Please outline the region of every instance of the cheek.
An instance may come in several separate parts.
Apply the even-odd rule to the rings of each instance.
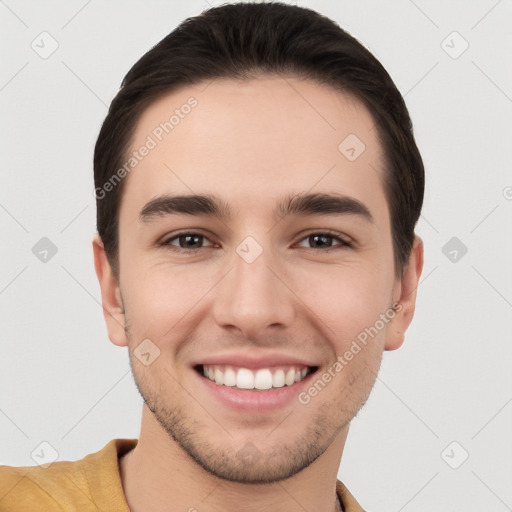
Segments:
[[[214,275],[197,272],[193,265],[181,267],[164,265],[159,265],[145,269],[140,262],[132,261],[131,265],[127,262],[122,284],[123,296],[126,300],[126,308],[129,312],[133,331],[140,330],[137,334],[152,337],[158,342],[168,338],[171,331],[176,334],[179,330],[187,325],[187,317],[192,318],[196,312],[201,309],[201,301],[217,280]],[[140,268],[138,272],[128,270]]]
[[[361,331],[375,323],[381,313],[384,313],[389,305],[386,299],[389,292],[387,288],[387,282],[377,277],[380,273],[370,271],[366,268],[357,268],[353,266],[345,268],[332,266],[317,273],[305,273],[300,281],[300,297],[322,322],[326,328],[328,337],[339,336],[337,340],[341,350],[345,343],[358,336]]]

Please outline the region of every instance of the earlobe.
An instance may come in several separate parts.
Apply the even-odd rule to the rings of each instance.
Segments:
[[[95,269],[101,291],[103,312],[110,341],[117,346],[127,346],[125,327],[124,307],[119,284],[113,273],[105,251],[103,243],[100,237],[97,234],[92,241]]]
[[[423,267],[423,259],[424,251],[422,239],[416,235],[414,241],[408,261],[407,265],[400,280],[399,289],[400,296],[397,302],[398,306],[395,309],[395,315],[388,328],[386,335],[385,350],[396,350],[404,343],[405,333],[411,322],[414,315],[416,300],[418,286]]]

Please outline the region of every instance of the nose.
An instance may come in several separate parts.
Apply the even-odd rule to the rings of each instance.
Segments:
[[[279,263],[269,250],[263,250],[255,260],[251,262],[251,258],[247,258],[242,251],[235,253],[232,259],[233,265],[231,270],[217,287],[213,308],[215,320],[220,327],[234,331],[239,335],[252,340],[265,340],[278,329],[282,330],[291,326],[295,316],[294,296],[291,290],[286,286],[286,277]]]

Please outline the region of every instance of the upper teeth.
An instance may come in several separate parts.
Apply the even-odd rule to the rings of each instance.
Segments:
[[[235,386],[240,389],[257,389],[262,390],[282,387],[285,385],[291,385],[303,379],[306,375],[308,370],[307,367],[296,367],[262,368],[255,371],[244,368],[234,368],[229,366],[209,365],[203,365],[203,372],[204,376],[220,385],[231,386]]]

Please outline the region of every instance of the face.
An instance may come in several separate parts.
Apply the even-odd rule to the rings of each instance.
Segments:
[[[405,282],[395,277],[389,211],[383,189],[383,157],[372,116],[357,100],[324,86],[292,78],[264,77],[248,81],[218,80],[168,94],[151,105],[139,119],[131,149],[150,147],[126,178],[119,219],[119,283],[100,270],[103,297],[114,314],[106,316],[110,339],[117,345],[128,345],[134,378],[149,410],[170,437],[206,470],[224,479],[241,482],[275,481],[293,475],[315,461],[345,429],[366,400],[375,381],[383,350],[398,348],[412,316],[414,295],[411,291],[419,275]],[[100,246],[94,247],[100,262]],[[401,300],[397,311],[390,307]]]

